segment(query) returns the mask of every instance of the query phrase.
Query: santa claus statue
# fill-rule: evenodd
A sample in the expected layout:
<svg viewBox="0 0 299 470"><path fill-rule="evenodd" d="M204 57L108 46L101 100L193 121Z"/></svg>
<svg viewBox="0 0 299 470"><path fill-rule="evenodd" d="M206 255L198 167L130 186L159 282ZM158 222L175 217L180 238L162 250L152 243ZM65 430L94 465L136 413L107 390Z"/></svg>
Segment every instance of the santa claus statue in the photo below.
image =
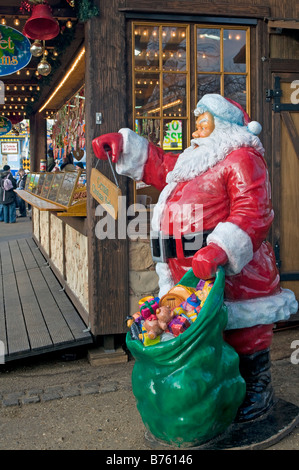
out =
<svg viewBox="0 0 299 470"><path fill-rule="evenodd" d="M259 123L251 121L240 105L217 94L207 94L198 103L195 111L196 129L192 136L191 144L180 156L165 152L127 128L94 139L93 146L96 157L107 160L106 150L110 153L118 173L156 187L162 192L153 212L152 227L154 237L152 243L161 296L174 286L191 267L198 278L207 279L214 277L218 266L223 266L225 271L225 301L228 311L228 323L224 333L225 339L237 352L240 358L240 371L246 382L246 396L236 418L240 422L250 420L262 415L273 405L273 392L271 380L269 351L275 322L288 319L292 313L297 313L298 304L292 291L281 288L273 250L266 238L274 216L271 204L271 192L263 145L257 136L262 129ZM202 211L191 211L191 217L176 224L177 207L185 205L202 205ZM190 250L190 235L202 241L202 246ZM188 249L184 247L189 240Z"/></svg>

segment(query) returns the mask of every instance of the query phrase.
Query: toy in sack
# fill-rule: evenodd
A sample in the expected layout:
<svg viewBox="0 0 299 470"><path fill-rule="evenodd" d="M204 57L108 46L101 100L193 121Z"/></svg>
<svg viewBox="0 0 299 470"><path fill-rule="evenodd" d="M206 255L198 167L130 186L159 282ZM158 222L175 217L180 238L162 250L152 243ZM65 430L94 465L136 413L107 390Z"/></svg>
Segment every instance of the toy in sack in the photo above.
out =
<svg viewBox="0 0 299 470"><path fill-rule="evenodd" d="M175 288L160 300L154 314L155 338L151 339L141 312L137 312L129 319L128 326L139 328L140 334L133 336L131 329L126 336L127 345L135 360L132 376L132 387L137 403L137 407L146 428L158 441L177 447L196 447L221 434L232 423L245 396L245 383L239 372L239 356L223 339L223 331L227 322L227 312L223 302L223 297L225 277L223 268L219 268L214 281L204 281L204 285L199 285L199 281L190 270L181 280L177 290ZM194 320L188 317L187 312L197 316ZM169 298L173 299L172 306L168 303ZM159 312L163 317L159 323ZM147 334L147 341L142 337Z"/></svg>

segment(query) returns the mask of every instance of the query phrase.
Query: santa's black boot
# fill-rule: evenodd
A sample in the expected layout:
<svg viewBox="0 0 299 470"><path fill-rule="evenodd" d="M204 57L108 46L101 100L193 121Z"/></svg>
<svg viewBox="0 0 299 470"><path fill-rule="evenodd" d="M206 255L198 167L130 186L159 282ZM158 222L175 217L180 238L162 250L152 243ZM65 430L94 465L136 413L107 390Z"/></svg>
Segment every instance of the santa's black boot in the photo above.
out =
<svg viewBox="0 0 299 470"><path fill-rule="evenodd" d="M243 402L238 411L235 422L243 422L252 420L264 414L274 404L274 394L271 382L271 375L270 368L271 364L270 357L270 349L266 349L249 355L240 355L240 372L246 383L246 394Z"/></svg>

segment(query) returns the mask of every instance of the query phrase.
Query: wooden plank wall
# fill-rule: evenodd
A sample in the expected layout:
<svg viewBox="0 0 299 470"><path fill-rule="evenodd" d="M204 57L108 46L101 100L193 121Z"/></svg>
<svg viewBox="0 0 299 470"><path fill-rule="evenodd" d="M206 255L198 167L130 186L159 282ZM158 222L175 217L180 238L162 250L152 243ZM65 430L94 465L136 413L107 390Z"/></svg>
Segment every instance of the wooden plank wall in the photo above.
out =
<svg viewBox="0 0 299 470"><path fill-rule="evenodd" d="M131 11L149 13L162 13L175 14L220 16L264 18L269 16L283 18L298 18L298 12L299 8L297 0L248 0L248 2L236 0L223 0L219 1L215 0L180 0L167 0L162 2L159 0L144 0L141 2L137 0L126 0L120 3L120 11Z"/></svg>

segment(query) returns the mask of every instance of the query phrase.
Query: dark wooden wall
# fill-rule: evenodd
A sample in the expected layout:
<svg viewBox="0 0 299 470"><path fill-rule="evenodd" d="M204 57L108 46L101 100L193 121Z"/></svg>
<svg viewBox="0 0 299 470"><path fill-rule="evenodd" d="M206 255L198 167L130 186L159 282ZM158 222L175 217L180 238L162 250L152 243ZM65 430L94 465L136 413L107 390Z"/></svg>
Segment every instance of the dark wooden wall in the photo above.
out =
<svg viewBox="0 0 299 470"><path fill-rule="evenodd" d="M216 15L220 16L241 17L249 17L262 18L266 17L293 18L298 18L299 6L297 0L248 0L248 2L236 0L181 0L144 0L140 1L136 0L125 0L121 6L122 10L149 13L160 13L196 15L207 15L211 16Z"/></svg>
<svg viewBox="0 0 299 470"><path fill-rule="evenodd" d="M47 138L46 121L44 117L41 113L37 113L32 115L30 119L30 167L31 171L40 171L40 160L46 158L47 150Z"/></svg>

